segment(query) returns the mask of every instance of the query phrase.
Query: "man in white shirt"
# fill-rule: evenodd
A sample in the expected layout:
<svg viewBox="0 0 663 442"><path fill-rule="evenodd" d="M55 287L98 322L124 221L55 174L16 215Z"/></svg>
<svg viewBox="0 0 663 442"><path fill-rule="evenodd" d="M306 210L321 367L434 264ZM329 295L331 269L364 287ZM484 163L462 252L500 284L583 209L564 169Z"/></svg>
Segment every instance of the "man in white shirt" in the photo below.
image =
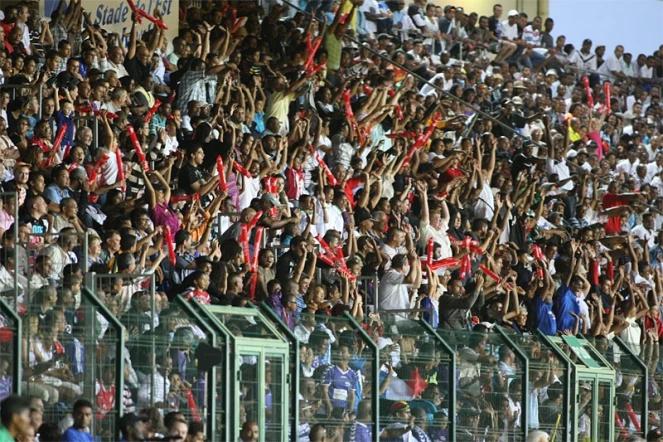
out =
<svg viewBox="0 0 663 442"><path fill-rule="evenodd" d="M124 60L124 53L121 47L112 47L109 51L107 62L107 69L117 72L117 77L121 78L129 75L126 69L123 64Z"/></svg>
<svg viewBox="0 0 663 442"><path fill-rule="evenodd" d="M637 156L637 150L633 148L627 152L627 159L621 161L616 165L615 172L618 174L626 174L632 176L636 175L637 168L640 162Z"/></svg>
<svg viewBox="0 0 663 442"><path fill-rule="evenodd" d="M619 79L627 79L627 75L623 73L622 59L624 52L623 46L619 45L615 48L614 54L606 59L604 63L599 67L598 72L602 76L602 80L609 80L614 81L616 76L618 80Z"/></svg>
<svg viewBox="0 0 663 442"><path fill-rule="evenodd" d="M420 261L415 251L413 250L407 254L398 254L392 258L392 267L386 272L381 280L379 295L378 308L381 311L398 310L406 310L411 308L411 301L408 286L416 287L420 284L422 276ZM407 313L398 313L398 316L407 317ZM409 271L406 275L406 269L409 263Z"/></svg>
<svg viewBox="0 0 663 442"><path fill-rule="evenodd" d="M647 212L642 215L642 223L633 228L631 232L633 236L637 237L638 241L643 248L647 244L651 250L655 246L656 232L654 229L654 219L652 213Z"/></svg>
<svg viewBox="0 0 663 442"><path fill-rule="evenodd" d="M518 30L517 21L519 17L518 11L514 10L510 10L508 14L508 19L499 23L498 29L499 37L504 40L513 41L518 40Z"/></svg>
<svg viewBox="0 0 663 442"><path fill-rule="evenodd" d="M582 47L578 50L574 51L569 58L569 63L575 66L580 69L585 70L597 71L597 58L595 53L591 52L592 42L590 39L585 39L582 44Z"/></svg>

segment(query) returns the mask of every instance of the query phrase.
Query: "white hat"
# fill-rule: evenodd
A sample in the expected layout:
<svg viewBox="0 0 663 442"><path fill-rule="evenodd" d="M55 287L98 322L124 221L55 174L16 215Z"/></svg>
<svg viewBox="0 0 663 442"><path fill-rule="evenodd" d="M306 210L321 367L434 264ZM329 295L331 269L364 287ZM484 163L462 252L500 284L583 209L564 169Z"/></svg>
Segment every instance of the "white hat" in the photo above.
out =
<svg viewBox="0 0 663 442"><path fill-rule="evenodd" d="M509 11L507 17L518 16L520 15L518 11L514 9Z"/></svg>
<svg viewBox="0 0 663 442"><path fill-rule="evenodd" d="M548 76L552 75L557 77L558 76L557 72L553 69L550 69L546 72L546 76Z"/></svg>
<svg viewBox="0 0 663 442"><path fill-rule="evenodd" d="M573 159L577 156L577 152L574 150L569 150L566 156L567 159Z"/></svg>
<svg viewBox="0 0 663 442"><path fill-rule="evenodd" d="M523 103L523 101L521 97L517 96L511 99L511 102L515 105L522 105Z"/></svg>

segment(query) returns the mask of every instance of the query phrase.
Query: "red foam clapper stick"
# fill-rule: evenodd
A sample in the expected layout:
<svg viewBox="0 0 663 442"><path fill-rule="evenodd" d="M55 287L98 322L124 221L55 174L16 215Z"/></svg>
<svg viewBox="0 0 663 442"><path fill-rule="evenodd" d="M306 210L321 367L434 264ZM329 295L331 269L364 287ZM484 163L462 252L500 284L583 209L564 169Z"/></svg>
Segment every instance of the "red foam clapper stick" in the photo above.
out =
<svg viewBox="0 0 663 442"><path fill-rule="evenodd" d="M58 149L59 149L61 143L68 128L68 124L63 124L58 131L56 138L53 144L53 149L57 150Z"/></svg>
<svg viewBox="0 0 663 442"><path fill-rule="evenodd" d="M136 12L139 16L141 16L145 18L156 26L162 29L167 30L168 28L163 21L152 16L148 14L144 11L140 9L137 9Z"/></svg>
<svg viewBox="0 0 663 442"><path fill-rule="evenodd" d="M239 173L244 176L248 178L252 178L252 175L248 172L246 168L239 164L235 161L233 161L233 168Z"/></svg>
<svg viewBox="0 0 663 442"><path fill-rule="evenodd" d="M171 264L175 265L176 261L175 247L174 246L171 232L169 226L165 226L164 231L164 239L166 243L168 249L169 257Z"/></svg>
<svg viewBox="0 0 663 442"><path fill-rule="evenodd" d="M480 263L479 267L482 272L489 277L497 282L501 282L502 278L494 272L487 267L481 264Z"/></svg>
<svg viewBox="0 0 663 442"><path fill-rule="evenodd" d="M387 138L392 139L401 137L404 138L413 138L417 136L418 135L414 132L401 132L397 133L394 133L385 135L386 137Z"/></svg>
<svg viewBox="0 0 663 442"><path fill-rule="evenodd" d="M224 165L221 156L217 156L216 165L217 163L217 169L219 176L219 187L222 192L227 190L228 188L227 181L226 183L225 170Z"/></svg>
<svg viewBox="0 0 663 442"><path fill-rule="evenodd" d="M142 22L141 14L138 13L138 9L132 0L127 0L127 3L132 12L132 13L136 14L136 22L139 24L143 23Z"/></svg>
<svg viewBox="0 0 663 442"><path fill-rule="evenodd" d="M253 258L251 264L251 272L257 272L258 261L258 257L260 249L260 242L261 244L264 228L263 226L257 227L254 239L254 251Z"/></svg>
<svg viewBox="0 0 663 442"><path fill-rule="evenodd" d="M125 180L125 173L124 169L122 156L121 152L119 148L116 148L115 152L117 161L118 173L118 180L121 181ZM122 189L123 193L126 189L127 188L123 185Z"/></svg>
<svg viewBox="0 0 663 442"><path fill-rule="evenodd" d="M138 158L140 163L145 171L149 170L149 166L147 162L146 156L142 150L140 143L134 130L132 126L128 125L126 128L128 134L133 144Z"/></svg>
<svg viewBox="0 0 663 442"><path fill-rule="evenodd" d="M427 263L430 267L431 266L433 262L434 242L434 238L432 237L428 239L427 246Z"/></svg>
<svg viewBox="0 0 663 442"><path fill-rule="evenodd" d="M247 229L250 230L254 228L256 226L263 214L263 211L258 211L254 216L249 222L247 225Z"/></svg>
<svg viewBox="0 0 663 442"><path fill-rule="evenodd" d="M244 261L248 267L251 264L249 251L248 230L247 225L243 223L242 227L242 231L240 237L240 241L242 246L244 258Z"/></svg>
<svg viewBox="0 0 663 442"><path fill-rule="evenodd" d="M329 183L332 187L338 186L338 182L333 174L326 164L322 159L318 153L319 152L315 152L314 156L320 167L322 167L323 171L325 174Z"/></svg>
<svg viewBox="0 0 663 442"><path fill-rule="evenodd" d="M144 116L144 121L147 122L151 121L151 120L162 104L161 100L156 99L155 103Z"/></svg>
<svg viewBox="0 0 663 442"><path fill-rule="evenodd" d="M76 108L76 112L77 111L81 113L88 113L92 112L95 116L101 116L101 111L95 109L88 105L89 106L81 106ZM106 112L106 117L110 119L114 119L118 117L119 116L115 113L110 112Z"/></svg>
<svg viewBox="0 0 663 442"><path fill-rule="evenodd" d="M582 79L586 94L589 108L592 109L594 106L594 101L592 96L592 92L589 84L589 80L586 76L582 78Z"/></svg>

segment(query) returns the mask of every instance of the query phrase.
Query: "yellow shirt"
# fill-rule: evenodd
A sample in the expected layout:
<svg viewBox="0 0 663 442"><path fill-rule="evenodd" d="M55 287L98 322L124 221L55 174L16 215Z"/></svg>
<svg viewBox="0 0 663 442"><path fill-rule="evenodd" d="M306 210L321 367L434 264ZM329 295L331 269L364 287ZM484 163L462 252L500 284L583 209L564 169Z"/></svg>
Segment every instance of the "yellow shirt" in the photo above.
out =
<svg viewBox="0 0 663 442"><path fill-rule="evenodd" d="M270 96L269 105L265 112L264 119L266 121L271 117L275 117L283 124L287 124L289 107L291 102L295 99L295 93L290 93L286 95L286 91L282 91L280 92L275 92Z"/></svg>

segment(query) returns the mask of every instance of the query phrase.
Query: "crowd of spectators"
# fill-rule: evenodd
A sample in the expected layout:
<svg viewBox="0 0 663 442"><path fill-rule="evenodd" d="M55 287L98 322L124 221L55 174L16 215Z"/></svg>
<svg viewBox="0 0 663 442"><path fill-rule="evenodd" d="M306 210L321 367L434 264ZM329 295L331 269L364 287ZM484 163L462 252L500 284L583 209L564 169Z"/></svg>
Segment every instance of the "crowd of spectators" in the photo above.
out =
<svg viewBox="0 0 663 442"><path fill-rule="evenodd" d="M163 30L132 13L129 35L114 34L93 23L79 0L62 1L49 18L39 18L37 3L23 2L0 10L0 235L0 296L21 315L23 329L21 382L27 399L12 396L8 360L0 359L1 441L88 441L91 418L106 440L114 432L102 422L116 407L111 327L97 311L93 350L82 344L86 328L83 287L93 278L96 296L126 327L124 416L118 421L127 442L176 435L188 441L204 441L205 429L199 418L204 387L195 350L205 335L172 304L177 295L205 304L232 306L266 303L298 339L301 357L299 441L368 441L377 430L383 440L438 442L449 440L449 420L455 420L458 441L519 441L521 416L527 412L531 441L563 440L561 366L529 340L537 329L547 336L584 334L606 349L617 335L651 367L648 390L632 377L618 376L618 393L634 404L649 395L650 416L625 416L620 438L640 436L661 420L661 387L657 381L663 285L663 173L661 83L663 76L663 47L653 54L636 54L554 34L554 21L495 5L491 16L426 2L351 0L280 2L180 0L178 36L170 41ZM449 416L449 371L440 346L407 329L420 317L438 330L453 334L458 367L457 416ZM363 325L380 350L380 392L373 392L359 334L339 324L349 315ZM522 392L522 368L510 347L490 340L494 326L508 331L543 368ZM269 432L273 395L268 387L265 400L267 428L258 428L255 409L240 410L240 441L256 441ZM95 351L103 369L93 374L95 403L84 399L85 351ZM582 395L580 437L600 441L607 435L592 434L588 395ZM372 428L371 395L379 394L387 425ZM160 337L164 351L144 352L143 338ZM241 391L247 403L263 393L248 386ZM242 372L251 373L256 361L244 357ZM521 395L530 394L530 409L521 409ZM256 330L234 324L237 335ZM160 20L167 11L145 11Z"/></svg>

